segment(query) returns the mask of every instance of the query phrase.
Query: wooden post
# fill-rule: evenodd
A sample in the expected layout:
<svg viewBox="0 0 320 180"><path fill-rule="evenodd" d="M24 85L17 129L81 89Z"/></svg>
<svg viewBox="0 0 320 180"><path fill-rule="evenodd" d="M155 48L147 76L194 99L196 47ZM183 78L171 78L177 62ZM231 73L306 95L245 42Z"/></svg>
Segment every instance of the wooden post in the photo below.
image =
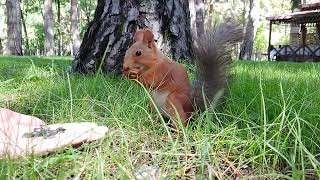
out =
<svg viewBox="0 0 320 180"><path fill-rule="evenodd" d="M301 28L302 38L302 45L305 46L306 44L306 39L307 29L305 24L301 24Z"/></svg>
<svg viewBox="0 0 320 180"><path fill-rule="evenodd" d="M269 29L269 33L268 48L268 61L270 61L271 57L270 56L271 46L271 42L272 28L272 23L273 23L270 19Z"/></svg>
<svg viewBox="0 0 320 180"><path fill-rule="evenodd" d="M317 23L316 26L317 32L318 40L320 43L320 23Z"/></svg>
<svg viewBox="0 0 320 180"><path fill-rule="evenodd" d="M306 39L307 29L305 24L301 24L301 28L302 40L303 54L303 60L305 60L305 56L304 58L305 53Z"/></svg>

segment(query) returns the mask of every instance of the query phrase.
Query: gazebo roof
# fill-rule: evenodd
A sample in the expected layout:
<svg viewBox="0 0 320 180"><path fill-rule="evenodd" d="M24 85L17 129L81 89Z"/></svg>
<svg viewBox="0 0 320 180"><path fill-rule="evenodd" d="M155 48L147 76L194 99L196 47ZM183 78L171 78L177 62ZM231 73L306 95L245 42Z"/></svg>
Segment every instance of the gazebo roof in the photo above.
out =
<svg viewBox="0 0 320 180"><path fill-rule="evenodd" d="M315 3L311 4L303 4L299 6L299 7L301 11L291 13L283 15L277 16L272 16L265 18L268 20L272 22L272 23L276 23L281 24L281 23L290 24L302 24L315 23L319 23L320 21L320 3Z"/></svg>
<svg viewBox="0 0 320 180"><path fill-rule="evenodd" d="M267 17L267 20L271 21L274 23L284 23L288 24L291 23L298 24L315 23L319 23L320 21L320 8L319 10L315 10L305 11L296 12L278 16L273 16Z"/></svg>
<svg viewBox="0 0 320 180"><path fill-rule="evenodd" d="M320 9L320 3L311 3L309 4L301 4L299 5L299 9L303 10L301 11L315 10Z"/></svg>

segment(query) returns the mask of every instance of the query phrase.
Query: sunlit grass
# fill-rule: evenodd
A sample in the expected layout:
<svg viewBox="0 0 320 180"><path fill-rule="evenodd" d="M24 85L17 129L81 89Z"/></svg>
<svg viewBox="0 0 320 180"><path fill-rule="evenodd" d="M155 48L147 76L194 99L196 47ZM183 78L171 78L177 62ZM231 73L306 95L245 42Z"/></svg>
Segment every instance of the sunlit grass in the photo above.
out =
<svg viewBox="0 0 320 180"><path fill-rule="evenodd" d="M236 62L232 68L232 78L228 97L219 108L194 115L194 118L187 129L178 133L173 133L156 112L150 112L148 108L148 93L136 83L130 82L123 78L110 75L67 75L67 69L71 62L69 58L4 57L0 57L0 107L7 107L20 112L37 116L49 123L57 123L89 121L108 126L111 130L105 139L89 144L84 144L81 148L61 150L44 157L33 157L16 161L2 161L0 165L2 176L51 178L57 176L63 178L71 177L104 178L132 178L142 165L159 168L160 177L186 177L195 176L200 179L210 176L221 177L260 177L298 179L320 176L319 162L315 159L319 152L320 136L319 126L320 90L320 64L311 64L252 62Z"/></svg>

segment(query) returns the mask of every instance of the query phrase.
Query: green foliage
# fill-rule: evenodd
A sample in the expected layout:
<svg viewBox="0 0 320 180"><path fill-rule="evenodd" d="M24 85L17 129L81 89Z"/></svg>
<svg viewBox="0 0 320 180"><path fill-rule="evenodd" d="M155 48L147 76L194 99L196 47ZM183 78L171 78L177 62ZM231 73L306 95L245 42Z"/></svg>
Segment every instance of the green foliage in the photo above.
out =
<svg viewBox="0 0 320 180"><path fill-rule="evenodd" d="M28 14L29 13L38 13L42 11L42 7L43 1L41 0L23 0L22 3L22 8L24 12L24 13Z"/></svg>
<svg viewBox="0 0 320 180"><path fill-rule="evenodd" d="M44 48L44 28L43 24L37 23L39 24L35 24L34 27L35 33L35 37L29 40L29 45L31 49L38 49L43 50Z"/></svg>
<svg viewBox="0 0 320 180"><path fill-rule="evenodd" d="M265 33L265 29L263 24L261 24L260 27L258 27L255 38L254 42L254 46L257 50L261 52L266 51L267 47L267 36L266 38L264 31Z"/></svg>
<svg viewBox="0 0 320 180"><path fill-rule="evenodd" d="M39 157L32 157L15 161L9 160L0 161L0 176L29 179L30 177L51 179L57 177L64 179L80 177L86 179L131 179L138 169L143 165L159 167L162 178L173 178L180 176L187 179L194 176L198 179L205 179L209 174L222 176L221 179L235 179L236 175L240 173L243 179L303 179L305 174L318 178L320 165L315 156L319 153L320 135L319 113L320 105L320 64L281 63L275 62L236 62L231 69L232 77L229 94L220 108L198 114L194 114L188 128L177 133L166 131L169 127L156 112L149 111L147 105L149 100L147 92L136 84L120 77L99 74L93 75L69 75L65 72L72 59L67 58L7 57L0 56L0 107L7 107L20 112L37 116L49 123L60 123L89 121L108 126L110 130L104 139L94 143L84 145L78 149L62 149L47 156ZM186 65L191 72L193 68Z"/></svg>
<svg viewBox="0 0 320 180"><path fill-rule="evenodd" d="M301 5L301 0L291 0L292 5L291 8L293 11L296 7L297 9L300 3Z"/></svg>

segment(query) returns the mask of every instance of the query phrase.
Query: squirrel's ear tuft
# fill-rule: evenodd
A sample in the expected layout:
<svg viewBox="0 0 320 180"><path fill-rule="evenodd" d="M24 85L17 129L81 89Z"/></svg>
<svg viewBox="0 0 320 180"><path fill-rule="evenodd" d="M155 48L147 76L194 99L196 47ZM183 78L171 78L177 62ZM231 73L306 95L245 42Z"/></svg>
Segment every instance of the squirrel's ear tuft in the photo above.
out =
<svg viewBox="0 0 320 180"><path fill-rule="evenodd" d="M144 39L144 30L140 29L137 29L134 36L134 41L137 42L145 40Z"/></svg>
<svg viewBox="0 0 320 180"><path fill-rule="evenodd" d="M148 44L148 47L151 48L154 42L154 37L153 32L149 29L145 29L144 32L143 41Z"/></svg>

